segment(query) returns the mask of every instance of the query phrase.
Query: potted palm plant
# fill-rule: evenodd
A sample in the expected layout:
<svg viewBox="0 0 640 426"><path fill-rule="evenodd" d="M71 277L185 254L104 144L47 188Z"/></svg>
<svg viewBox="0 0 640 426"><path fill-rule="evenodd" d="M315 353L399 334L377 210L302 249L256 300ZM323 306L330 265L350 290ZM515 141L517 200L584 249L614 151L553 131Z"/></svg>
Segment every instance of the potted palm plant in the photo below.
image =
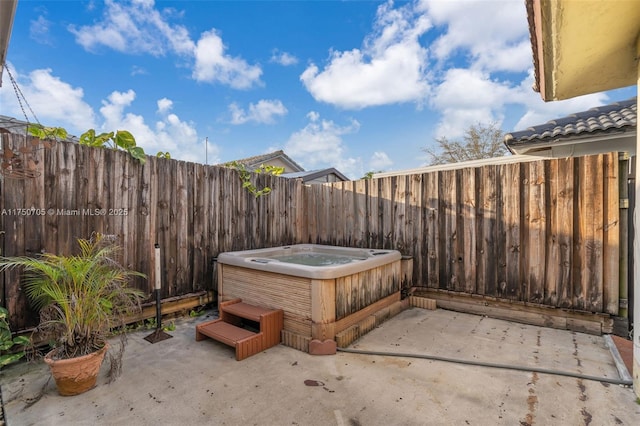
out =
<svg viewBox="0 0 640 426"><path fill-rule="evenodd" d="M17 267L24 270L23 287L28 298L39 312L40 318L39 329L51 336L54 341L53 348L45 357L45 361L50 367L60 395L74 395L87 391L95 386L99 370L109 346L107 340L113 327L123 324L124 315L139 310L143 294L138 290L128 286L129 279L135 276L145 277L141 273L126 269L116 259L120 247L100 234L95 234L89 239L78 239L81 254L70 256L62 256L46 253L37 258L22 257L0 258L0 270Z"/></svg>

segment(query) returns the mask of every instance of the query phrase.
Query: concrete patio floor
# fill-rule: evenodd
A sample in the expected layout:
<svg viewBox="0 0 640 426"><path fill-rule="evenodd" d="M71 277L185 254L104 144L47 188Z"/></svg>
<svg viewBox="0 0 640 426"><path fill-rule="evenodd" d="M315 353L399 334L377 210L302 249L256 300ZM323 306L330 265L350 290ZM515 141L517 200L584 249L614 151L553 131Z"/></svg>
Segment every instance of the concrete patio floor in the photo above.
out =
<svg viewBox="0 0 640 426"><path fill-rule="evenodd" d="M640 409L631 388L589 380L546 374L506 370L411 358L364 355L340 352L333 356L312 356L281 345L237 363L232 349L214 341L195 342L195 324L211 317L177 319L173 338L152 345L143 339L150 331L132 332L125 354L122 376L112 384L106 384L107 362L102 368L98 386L85 394L73 397L60 397L42 362L22 363L3 369L1 381L6 423L10 426L43 425L357 425L640 425ZM391 319L359 340L350 347L365 350L428 354L468 360L531 366L618 379L618 372L603 337L533 326L442 310L429 311L412 307ZM44 387L41 399L34 399Z"/></svg>

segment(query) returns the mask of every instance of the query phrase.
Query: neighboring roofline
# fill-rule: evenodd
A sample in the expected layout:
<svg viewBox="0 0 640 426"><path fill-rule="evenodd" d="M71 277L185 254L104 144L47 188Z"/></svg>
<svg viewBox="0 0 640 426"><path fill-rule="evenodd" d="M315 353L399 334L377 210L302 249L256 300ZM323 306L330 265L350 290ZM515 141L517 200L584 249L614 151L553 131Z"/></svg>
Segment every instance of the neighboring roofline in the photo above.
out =
<svg viewBox="0 0 640 426"><path fill-rule="evenodd" d="M625 137L630 134L635 134L637 126L637 96L623 101L617 101L606 105L602 105L561 117L550 120L545 123L527 127L527 129L508 133L504 135L503 143L510 152L519 152L518 148L523 146L540 147L545 147L551 144L561 144L574 143L595 138L604 140L621 135Z"/></svg>
<svg viewBox="0 0 640 426"><path fill-rule="evenodd" d="M377 178L418 174L434 172L486 166L536 161L539 160L549 160L548 156L521 155L508 155L510 156L497 157L485 159L475 160L453 163L449 163L441 165L428 166L398 171L374 173L372 177Z"/></svg>
<svg viewBox="0 0 640 426"><path fill-rule="evenodd" d="M327 168L327 169L308 171L284 173L279 176L289 178L301 178L305 181L312 180L322 176L325 176L329 174L334 174L343 181L349 181L350 179L334 168Z"/></svg>
<svg viewBox="0 0 640 426"><path fill-rule="evenodd" d="M625 138L635 139L636 135L636 127L624 131L614 132L607 132L591 133L583 135L572 135L532 142L533 141L513 142L510 146L504 141L507 148L513 155L524 155L530 152L536 152L542 150L571 145L579 144L598 143L602 143L606 141L612 141Z"/></svg>
<svg viewBox="0 0 640 426"><path fill-rule="evenodd" d="M0 86L2 86L2 74L4 70L4 65L6 61L13 24L17 6L17 0L2 0L0 3Z"/></svg>
<svg viewBox="0 0 640 426"><path fill-rule="evenodd" d="M282 150L278 150L278 151L236 160L234 161L249 167L258 167L263 164L268 164L269 161L276 159L280 159L284 162L289 164L290 167L299 171L305 171L301 166L288 156Z"/></svg>

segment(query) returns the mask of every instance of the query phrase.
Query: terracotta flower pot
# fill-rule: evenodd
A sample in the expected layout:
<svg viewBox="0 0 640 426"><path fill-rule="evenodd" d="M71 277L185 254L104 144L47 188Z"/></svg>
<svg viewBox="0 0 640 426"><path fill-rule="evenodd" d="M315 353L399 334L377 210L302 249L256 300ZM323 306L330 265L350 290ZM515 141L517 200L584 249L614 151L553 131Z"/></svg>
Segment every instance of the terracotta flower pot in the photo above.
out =
<svg viewBox="0 0 640 426"><path fill-rule="evenodd" d="M74 358L57 360L53 358L55 350L48 353L44 359L45 363L49 365L52 375L55 380L59 394L65 396L76 395L87 391L91 389L95 386L101 365L104 359L108 346L106 345L97 351L90 354Z"/></svg>

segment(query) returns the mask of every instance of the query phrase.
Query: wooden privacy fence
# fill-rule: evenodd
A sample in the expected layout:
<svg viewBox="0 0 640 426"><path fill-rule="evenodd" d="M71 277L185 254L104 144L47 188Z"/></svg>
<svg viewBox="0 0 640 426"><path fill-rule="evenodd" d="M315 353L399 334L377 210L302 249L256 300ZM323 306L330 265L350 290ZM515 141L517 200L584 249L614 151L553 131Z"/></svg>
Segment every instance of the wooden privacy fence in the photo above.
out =
<svg viewBox="0 0 640 426"><path fill-rule="evenodd" d="M619 222L618 165L617 153L603 155L495 165L315 186L306 190L307 219L305 239L320 243L397 249L414 259L413 279L416 286L445 290L541 305L617 315L619 284Z"/></svg>
<svg viewBox="0 0 640 426"><path fill-rule="evenodd" d="M53 148L39 151L39 177L22 180L2 178L0 182L1 204L2 256L34 255L43 252L69 254L77 252L76 237L88 238L94 231L116 236L123 248L121 257L128 267L147 274L148 280L136 280L136 286L151 294L154 282L154 244L159 243L162 255L162 298L180 296L214 288L214 265L212 261L220 252L233 250L290 244L298 241L302 222L299 217L303 210L298 208L303 186L301 182L260 175L257 183L259 187L267 185L278 189L267 197L256 198L243 189L237 172L231 169L150 157L143 166L124 152L92 148L71 143L58 143ZM29 308L19 284L19 275L15 272L0 274L2 288L0 304L9 307L13 329L21 329L34 324L37 317ZM24 143L24 137L4 134L2 141L4 146L13 145L15 153Z"/></svg>
<svg viewBox="0 0 640 426"><path fill-rule="evenodd" d="M259 187L266 185L274 189L270 195L256 199L242 188L238 173L231 169L149 157L143 166L124 153L63 142L40 152L40 176L28 180L0 179L2 256L10 256L48 252L73 253L76 239L97 232L116 235L123 245L123 258L127 266L147 274L151 279L134 284L151 294L153 284L153 246L158 242L162 252L162 298L215 289L214 259L220 252L309 242L344 246L395 249L413 257L413 285L551 307L608 314L618 313L619 237L618 165L617 154L495 165L376 179L307 186L296 180L265 176L255 177ZM10 309L13 328L19 329L34 324L35 314L30 311L21 291L16 272L1 275L2 303ZM1 134L3 146L25 144L24 137Z"/></svg>

